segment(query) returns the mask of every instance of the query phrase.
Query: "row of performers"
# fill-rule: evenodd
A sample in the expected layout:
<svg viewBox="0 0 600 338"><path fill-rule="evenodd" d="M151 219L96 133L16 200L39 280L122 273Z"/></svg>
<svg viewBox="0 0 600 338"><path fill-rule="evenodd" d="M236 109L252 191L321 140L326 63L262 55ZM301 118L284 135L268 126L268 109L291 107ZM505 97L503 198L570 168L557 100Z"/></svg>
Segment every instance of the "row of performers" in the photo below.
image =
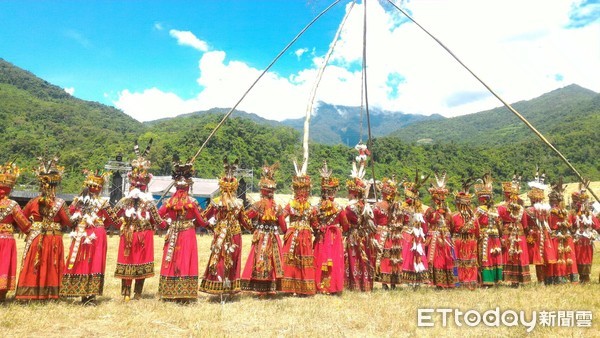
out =
<svg viewBox="0 0 600 338"><path fill-rule="evenodd" d="M152 176L148 171L147 151L132 162L132 170L128 175L132 190L112 208L98 196L106 179L97 173L89 174L84 182L84 190L68 208L54 193L63 171L56 158L41 163L37 170L42 194L29 202L23 210L8 197L19 173L14 163L0 167L0 297L16 287L16 299L31 300L81 296L84 303L103 293L107 249L105 228L114 224L120 225L120 237L115 277L122 279L122 296L129 301L134 280L134 300L141 297L145 279L154 275L154 229L166 229L158 293L162 299L196 299L198 290L211 294L234 293L244 290L265 293L285 292L294 294L339 293L344 289L370 291L374 281L382 282L384 289L397 284L430 285L441 287L494 285L502 281L517 284L530 282L529 264L535 264L538 280L549 283L589 281L593 251L593 240L600 226L590 207L587 194L583 189L572 195L574 207L570 213L564 207L562 182L555 184L549 198L551 206L544 206L543 180L537 176L528 194L533 207L525 208L519 198L520 180L502 183L506 200L495 208L492 203L492 178L487 174L477 181L465 181L461 191L453 193L457 212L452 213L446 204L446 174L437 177L429 190L434 204L427 208L420 203L419 190L427 180L416 175L415 181L398 183L385 177L378 187L383 199L372 206L365 200L370 187L364 179L364 167L354 165L352 179L346 181L350 201L343 209L334 201L340 182L325 165L321 170L321 201L314 207L308 202L312 182L302 167L293 178L294 197L283 209L274 201L276 165L262 167L261 199L246 210L236 195L238 183L234 175L236 163L224 162L225 171L219 182L222 196L203 211L189 193L194 171L191 163L174 162L173 175L176 191L158 210L146 189ZM209 260L203 277L199 284L196 227L207 227L214 233ZM16 247L12 229L16 224L27 236L18 283L16 279ZM241 269L242 227L253 231L252 245L242 274ZM65 262L61 227L70 227L72 240ZM470 189L473 182L479 207L472 207ZM396 200L398 185L404 188L404 201Z"/></svg>

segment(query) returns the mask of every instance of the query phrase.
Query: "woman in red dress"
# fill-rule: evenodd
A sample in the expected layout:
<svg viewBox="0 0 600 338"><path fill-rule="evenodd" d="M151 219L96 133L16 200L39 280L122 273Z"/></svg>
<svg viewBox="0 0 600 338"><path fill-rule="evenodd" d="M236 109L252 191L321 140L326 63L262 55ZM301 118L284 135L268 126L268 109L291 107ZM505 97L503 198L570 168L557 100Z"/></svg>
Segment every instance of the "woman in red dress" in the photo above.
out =
<svg viewBox="0 0 600 338"><path fill-rule="evenodd" d="M298 170L295 161L296 175L293 177L292 186L294 193L294 197L284 209L284 217L289 217L288 227L284 238L283 255L283 264L284 276L282 280L282 291L287 293L301 295L312 295L316 294L314 256L313 252L312 241L311 215L312 209L308 199L310 194L311 184L310 178L306 173L306 167L304 164L301 170Z"/></svg>
<svg viewBox="0 0 600 338"><path fill-rule="evenodd" d="M535 265L537 282L542 284L545 279L545 272L547 269L547 265L556 263L556 252L554 248L554 244L550 237L550 228L548 223L548 219L550 211L550 205L543 203L546 186L544 183L545 177L544 173L540 176L537 171L534 181L528 183L530 190L527 195L530 200L531 206L525 209L525 218L527 233L527 238L529 258L529 263Z"/></svg>
<svg viewBox="0 0 600 338"><path fill-rule="evenodd" d="M20 173L20 169L13 163L8 163L5 165L0 165L0 302L4 301L8 292L14 290L17 283L16 275L17 265L17 259L16 242L13 236L14 230L14 225L18 226L21 232L26 233L30 230L31 224L22 211L18 203L8 198L13 187Z"/></svg>
<svg viewBox="0 0 600 338"><path fill-rule="evenodd" d="M117 203L114 207L120 226L120 235L115 277L121 279L121 293L125 301L130 301L132 282L135 279L134 294L134 299L141 299L145 279L154 276L154 230L162 221L155 206L152 195L145 192L153 175L148 172L151 162L146 159L151 145L151 140L144 153L140 154L137 143L134 148L137 158L132 161L132 171L128 173L130 188L128 194Z"/></svg>
<svg viewBox="0 0 600 338"><path fill-rule="evenodd" d="M387 290L389 288L388 283L393 290L401 281L402 273L402 231L403 227L402 222L398 220L398 212L399 207L395 200L397 192L397 183L393 177L391 179L384 177L381 182L380 188L382 200L376 203L373 208L374 221L377 226L377 233L375 237L381 250L377 257L377 261L375 265L377 269L376 281L381 282L383 289Z"/></svg>
<svg viewBox="0 0 600 338"><path fill-rule="evenodd" d="M502 252L502 245L501 240L502 232L501 223L497 215L493 206L493 180L490 173L486 173L482 178L477 180L474 187L479 203L476 213L475 226L480 230L479 245L479 262L481 278L481 284L485 287L496 286L503 280L503 268L504 264Z"/></svg>
<svg viewBox="0 0 600 338"><path fill-rule="evenodd" d="M260 183L261 197L259 201L250 206L246 212L248 219L252 221L254 230L251 249L242 274L242 290L247 291L252 291L262 294L274 294L281 289L281 281L283 277L282 248L280 233L285 233L287 229L282 209L274 200L274 192L276 188L274 177L275 172L279 166L279 162L271 166L263 165Z"/></svg>
<svg viewBox="0 0 600 338"><path fill-rule="evenodd" d="M363 180L365 172L363 161L358 170L355 162L353 168L351 175L352 179L346 182L349 201L345 209L345 212L348 223L343 228L345 236L345 287L350 290L354 291L369 292L373 290L373 280L375 272L374 259L376 252L376 245L375 236L377 229L373 220L373 212L370 206L365 200L369 190L369 186Z"/></svg>
<svg viewBox="0 0 600 338"><path fill-rule="evenodd" d="M522 202L519 198L520 186L520 178L515 174L511 182L503 182L504 201L497 207L497 212L502 224L503 259L505 264L503 271L503 279L505 283L515 286L529 283L531 279L529 267L529 262L525 232L526 221L524 221L524 209Z"/></svg>
<svg viewBox="0 0 600 338"><path fill-rule="evenodd" d="M452 215L452 230L456 253L457 257L456 262L458 269L458 280L461 286L466 288L473 289L477 287L479 282L478 259L478 247L477 243L479 236L479 231L478 224L475 220L475 214L471 206L471 195L469 191L474 179L469 178L463 181L462 190L454 194L455 198L455 203L457 211Z"/></svg>
<svg viewBox="0 0 600 338"><path fill-rule="evenodd" d="M164 300L175 300L184 302L198 297L198 254L195 228L200 226L204 227L207 223L203 219L200 207L195 199L189 196L189 191L193 183L192 177L194 173L193 163L180 163L176 156L173 165L172 175L176 192L159 208L158 213L164 221L160 224L161 229L169 228L165 237L158 292L159 297Z"/></svg>
<svg viewBox="0 0 600 338"><path fill-rule="evenodd" d="M594 240L598 238L598 232L600 229L600 222L593 213L589 200L589 196L584 185L580 185L579 190L571 193L572 205L571 212L569 215L569 221L574 232L574 242L577 266L581 283L586 283L590 282L590 278L593 256Z"/></svg>
<svg viewBox="0 0 600 338"><path fill-rule="evenodd" d="M454 245L450 231L450 227L452 223L451 212L446 202L448 191L446 187L446 172L443 172L441 176L435 175L435 181L428 190L432 198L433 204L426 211L424 216L428 230L426 243L427 245L427 260L431 277L432 285L439 288L454 288L458 282L456 272L456 257Z"/></svg>
<svg viewBox="0 0 600 338"><path fill-rule="evenodd" d="M579 277L575 252L575 248L572 233L573 235L572 225L568 220L569 215L568 211L565 207L563 194L565 189L561 176L558 181L552 185L552 190L548 196L551 208L548 223L551 230L550 240L552 241L556 257L556 261L554 264L550 263L546 266L546 284L579 283Z"/></svg>
<svg viewBox="0 0 600 338"><path fill-rule="evenodd" d="M94 304L96 296L100 296L103 292L107 249L107 238L105 229L115 223L115 217L107 199L102 199L99 195L104 185L107 175L89 173L84 182L84 190L73 202L70 206L71 219L75 228L70 234L72 240L66 262L61 288L61 296L72 297L82 297L82 304Z"/></svg>
<svg viewBox="0 0 600 338"><path fill-rule="evenodd" d="M221 197L217 203L212 202L204 213L204 219L207 220L214 233L209 260L202 280L200 284L200 291L211 294L233 294L241 291L240 273L241 269L242 227L249 228L250 224L244 209L243 201L237 198L238 181L234 176L238 163L229 163L225 157L224 164L225 173L219 182Z"/></svg>
<svg viewBox="0 0 600 338"><path fill-rule="evenodd" d="M58 158L55 157L47 161L40 157L40 164L35 173L40 181L41 195L29 201L22 212L33 223L26 241L23 259L16 294L16 300L35 300L58 299L60 294L60 289L64 268L64 250L61 227L71 227L70 215L64 200L56 197L56 188L61 181L64 168L58 165Z"/></svg>
<svg viewBox="0 0 600 338"><path fill-rule="evenodd" d="M315 275L316 289L318 293L331 294L341 294L344 287L344 252L342 232L342 228L346 226L347 221L344 210L334 200L339 184L338 178L332 176L332 172L328 168L325 162L321 172L321 199L318 205L314 207L312 223L315 230L314 248L315 264Z"/></svg>

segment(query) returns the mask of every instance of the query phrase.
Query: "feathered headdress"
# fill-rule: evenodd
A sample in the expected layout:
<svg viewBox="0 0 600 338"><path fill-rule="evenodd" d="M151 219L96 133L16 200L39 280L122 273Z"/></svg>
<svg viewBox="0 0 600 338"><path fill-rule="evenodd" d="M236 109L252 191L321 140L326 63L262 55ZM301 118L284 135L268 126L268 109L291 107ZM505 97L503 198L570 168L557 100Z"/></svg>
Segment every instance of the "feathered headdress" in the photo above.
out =
<svg viewBox="0 0 600 338"><path fill-rule="evenodd" d="M394 199L397 193L397 188L398 184L395 178L395 175L392 175L391 179L386 177L382 178L381 182L378 186L378 189L381 191L383 198L389 201Z"/></svg>
<svg viewBox="0 0 600 338"><path fill-rule="evenodd" d="M324 192L330 192L334 193L338 190L339 184L339 179L335 177L332 176L332 170L329 169L325 160L323 166L320 170L321 182L321 191Z"/></svg>
<svg viewBox="0 0 600 338"><path fill-rule="evenodd" d="M558 181L551 185L551 190L549 194L548 193L548 198L550 202L563 202L564 200L564 192L566 187L565 186L563 182L563 178L561 175L558 180Z"/></svg>
<svg viewBox="0 0 600 338"><path fill-rule="evenodd" d="M416 169L415 173L415 177L413 182L407 181L403 183L405 196L407 198L414 199L418 199L419 197L419 190L422 186L427 180L430 176L430 174L426 175L419 176L419 169Z"/></svg>
<svg viewBox="0 0 600 338"><path fill-rule="evenodd" d="M62 175L64 171L64 167L58 165L59 157L56 155L49 159L44 158L43 156L38 158L39 165L34 170L39 181L41 185L42 191L49 189L54 189L60 183L62 179Z"/></svg>
<svg viewBox="0 0 600 338"><path fill-rule="evenodd" d="M174 154L173 159L172 177L175 182L176 186L190 186L193 182L192 178L195 172L192 161L193 160L189 159L185 162L181 162L179 156L175 155Z"/></svg>
<svg viewBox="0 0 600 338"><path fill-rule="evenodd" d="M136 140L134 147L134 152L137 157L131 162L132 170L128 174L129 181L132 188L137 188L144 192L145 192L150 181L153 176L148 171L152 163L147 159L152 143L152 138L149 142L143 153L140 153L138 142Z"/></svg>
<svg viewBox="0 0 600 338"><path fill-rule="evenodd" d="M480 179L477 179L474 185L475 193L479 199L485 197L491 200L493 193L493 178L489 172L483 175Z"/></svg>
<svg viewBox="0 0 600 338"><path fill-rule="evenodd" d="M446 187L447 181L447 176L446 171L443 171L440 177L437 172L435 174L434 172L435 180L434 182L432 182L431 186L428 190L431 196L439 200L445 200L446 196L448 193L448 191Z"/></svg>
<svg viewBox="0 0 600 338"><path fill-rule="evenodd" d="M365 169L363 161L357 168L357 163L353 162L352 164L351 179L346 181L346 186L349 192L355 193L359 197L364 197L368 189L367 185L364 181Z"/></svg>
<svg viewBox="0 0 600 338"><path fill-rule="evenodd" d="M20 168L18 168L14 162L9 162L4 165L0 165L0 187L12 189L14 186L20 174Z"/></svg>
<svg viewBox="0 0 600 338"><path fill-rule="evenodd" d="M259 184L261 189L274 190L276 189L276 183L274 178L275 172L279 169L280 165L279 162L277 162L270 166L265 163L262 168L261 177Z"/></svg>
<svg viewBox="0 0 600 338"><path fill-rule="evenodd" d="M588 201L589 197L588 193L587 192L587 185L588 187L590 181L588 180L584 180L584 182L580 182L578 186L578 190L573 192L571 196L572 203L581 205L582 204Z"/></svg>
<svg viewBox="0 0 600 338"><path fill-rule="evenodd" d="M527 183L531 190L526 194L532 201L540 201L544 200L544 192L547 187L544 182L546 177L545 172L540 173L538 165L536 169L534 180Z"/></svg>
<svg viewBox="0 0 600 338"><path fill-rule="evenodd" d="M89 170L84 170L84 174L86 174L86 177L83 183L84 187L90 188L98 190L102 190L102 189L110 176L110 172L101 172L97 170L93 172Z"/></svg>
<svg viewBox="0 0 600 338"><path fill-rule="evenodd" d="M293 163L295 171L295 174L292 179L292 187L295 192L302 191L310 190L311 186L311 181L310 176L307 175L307 163L305 160L300 170L298 167L297 162L294 158Z"/></svg>
<svg viewBox="0 0 600 338"><path fill-rule="evenodd" d="M509 194L513 196L515 196L519 194L520 190L522 175L522 173L517 175L517 171L515 171L512 180L509 182L502 182L502 186L504 194Z"/></svg>
<svg viewBox="0 0 600 338"><path fill-rule="evenodd" d="M219 185L221 192L226 193L236 193L238 186L238 182L235 176L235 174L238 168L239 158L232 162L229 161L226 155L223 160L224 172L223 176L219 179Z"/></svg>
<svg viewBox="0 0 600 338"><path fill-rule="evenodd" d="M462 180L461 186L461 190L457 192L454 192L454 199L456 204L464 205L468 205L471 204L471 200L472 196L470 192L470 189L474 182L474 179L471 177L467 177Z"/></svg>

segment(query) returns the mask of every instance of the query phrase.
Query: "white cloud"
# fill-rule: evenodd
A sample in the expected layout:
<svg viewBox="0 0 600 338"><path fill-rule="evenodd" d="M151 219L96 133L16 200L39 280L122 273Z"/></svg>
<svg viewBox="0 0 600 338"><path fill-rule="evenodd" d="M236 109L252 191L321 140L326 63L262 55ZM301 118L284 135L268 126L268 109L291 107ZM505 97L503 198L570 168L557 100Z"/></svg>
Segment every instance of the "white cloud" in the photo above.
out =
<svg viewBox="0 0 600 338"><path fill-rule="evenodd" d="M64 91L70 95L73 96L75 92L75 88L73 87L66 87L68 88L64 88Z"/></svg>
<svg viewBox="0 0 600 338"><path fill-rule="evenodd" d="M201 40L195 36L192 32L188 31L182 31L171 29L169 33L172 37L176 38L179 45L189 46L202 52L206 52L208 49L208 44L204 41Z"/></svg>
<svg viewBox="0 0 600 338"><path fill-rule="evenodd" d="M299 60L307 51L308 53L308 48L299 48L301 49L297 49L294 53L297 57Z"/></svg>
<svg viewBox="0 0 600 338"><path fill-rule="evenodd" d="M600 92L600 44L598 40L599 22L568 30L570 6L578 1L512 0L495 1L455 0L451 1L410 1L403 5L415 19L441 41L476 74L509 103L533 98L552 90L574 83ZM411 22L399 23L407 21L400 12L388 5L383 8L378 2L370 1L369 6L367 49L369 105L387 110L427 115L436 113L452 116L489 109L502 105L482 85L433 40ZM155 87L139 93L122 90L115 105L139 120L147 120L216 107L233 107L262 71L239 60L228 60L226 51L208 51L208 45L189 32L171 30L170 34L182 45L188 45L204 52L199 61L198 96L185 101L173 93L166 93ZM360 106L362 47L362 5L356 5L348 20L317 92L317 100L340 105ZM237 108L271 119L279 120L304 116L310 91L323 55L313 57L313 66L285 78L269 71ZM302 48L293 53L299 58L309 50Z"/></svg>
<svg viewBox="0 0 600 338"><path fill-rule="evenodd" d="M154 24L154 28L157 30L159 30L159 31L164 29L161 23L159 22L158 22Z"/></svg>

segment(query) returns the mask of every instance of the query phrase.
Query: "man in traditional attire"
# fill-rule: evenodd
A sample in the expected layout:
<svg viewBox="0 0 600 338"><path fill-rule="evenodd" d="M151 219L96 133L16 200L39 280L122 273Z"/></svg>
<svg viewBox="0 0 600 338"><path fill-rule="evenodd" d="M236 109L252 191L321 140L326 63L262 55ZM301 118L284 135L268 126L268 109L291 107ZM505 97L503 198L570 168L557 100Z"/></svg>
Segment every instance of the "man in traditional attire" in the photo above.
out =
<svg viewBox="0 0 600 338"><path fill-rule="evenodd" d="M446 171L439 175L435 173L435 180L428 190L432 198L432 205L427 208L424 217L427 223L428 230L426 244L427 242L427 259L433 286L440 288L454 288L458 282L455 263L456 257L454 245L451 234L450 229L452 222L452 217L451 212L446 202L448 191L446 187L447 180Z"/></svg>
<svg viewBox="0 0 600 338"><path fill-rule="evenodd" d="M346 237L345 244L345 287L350 290L355 291L370 292L373 288L373 280L375 272L374 261L373 257L377 254L376 249L375 235L377 230L373 220L373 212L371 207L365 200L369 190L369 185L364 182L364 176L365 172L364 163L361 163L357 169L356 163L353 163L353 169L351 175L351 179L346 182L349 201L346 207L345 212L348 222L347 226L343 229Z"/></svg>
<svg viewBox="0 0 600 338"><path fill-rule="evenodd" d="M503 279L505 283L515 286L529 283L531 279L529 267L529 262L526 239L524 229L526 224L523 205L519 197L521 178L515 174L511 182L503 182L504 201L497 207L497 212L502 223L502 238L504 259Z"/></svg>
<svg viewBox="0 0 600 338"><path fill-rule="evenodd" d="M579 283L579 277L576 258L576 254L573 238L573 230L572 225L569 221L569 211L565 208L564 197L564 193L565 187L561 176L558 181L552 185L552 190L548 196L551 208L548 220L548 223L551 230L550 240L552 241L552 246L555 251L556 258L556 262L547 264L545 274L546 279L545 284Z"/></svg>
<svg viewBox="0 0 600 338"><path fill-rule="evenodd" d="M151 164L147 157L151 144L151 140L144 152L140 154L137 142L134 148L137 158L132 161L132 171L128 173L130 189L126 196L119 201L114 207L120 226L120 235L115 277L121 279L121 294L125 301L130 301L132 282L135 279L134 294L134 299L141 299L145 279L154 276L154 229L163 222L159 215L151 194L146 192L152 176L148 171Z"/></svg>
<svg viewBox="0 0 600 338"><path fill-rule="evenodd" d="M72 297L82 297L82 304L94 304L95 297L103 294L107 249L107 242L106 229L115 223L116 217L107 199L102 198L100 194L108 175L88 172L82 193L74 199L69 208L74 229L70 234L72 238L64 272L61 289L61 296Z"/></svg>
<svg viewBox="0 0 600 338"><path fill-rule="evenodd" d="M478 201L479 205L476 210L475 217L475 223L480 232L478 249L479 253L479 262L481 279L481 283L484 287L495 286L503 280L503 268L504 264L501 239L502 235L502 224L494 207L493 200L493 180L490 173L486 173L474 184L474 188Z"/></svg>
<svg viewBox="0 0 600 338"><path fill-rule="evenodd" d="M395 290L396 285L401 283L402 273L402 233L403 225L399 216L399 206L395 199L397 192L397 183L394 177L390 178L384 177L381 182L379 189L381 193L382 200L376 203L373 208L374 221L377 226L377 233L375 237L377 241L379 248L375 265L377 269L376 281L381 282L383 289L387 290L390 287Z"/></svg>
<svg viewBox="0 0 600 338"><path fill-rule="evenodd" d="M280 235L285 233L287 229L282 209L274 199L274 193L276 189L276 183L274 177L276 170L280 167L278 162L271 166L263 165L260 183L260 200L251 205L246 212L247 217L252 223L254 230L251 247L242 276L242 290L251 291L261 294L274 294L281 289L281 281L283 277L282 246Z"/></svg>
<svg viewBox="0 0 600 338"><path fill-rule="evenodd" d="M174 181L175 193L159 208L158 213L163 220L160 227L164 229L168 228L165 238L161 267L158 294L162 300L174 300L184 302L197 299L198 293L198 255L196 233L196 227L203 227L207 225L201 214L201 208L196 200L188 194L193 184L193 178L194 171L192 162L181 163L176 155L173 162L172 177Z"/></svg>
<svg viewBox="0 0 600 338"><path fill-rule="evenodd" d="M314 255L312 244L312 237L311 218L312 208L309 201L311 185L311 180L306 171L306 165L303 165L302 169L298 170L298 166L294 163L296 169L295 174L292 179L292 187L294 194L293 198L284 209L284 216L289 218L287 229L284 239L283 252L283 264L284 276L282 280L282 291L287 293L301 295L313 295L316 293Z"/></svg>
<svg viewBox="0 0 600 338"><path fill-rule="evenodd" d="M211 244L209 260L202 280L200 284L200 291L211 294L233 294L241 291L241 282L240 275L241 269L242 227L250 230L250 222L247 218L242 200L237 197L238 181L234 175L238 166L237 160L231 164L225 157L224 162L224 173L219 182L221 194L219 202L212 202L204 212L204 218L209 222L209 226L215 233Z"/></svg>
<svg viewBox="0 0 600 338"><path fill-rule="evenodd" d="M56 197L56 189L62 179L63 167L58 165L58 156L48 160L39 157L40 163L35 171L40 183L41 195L29 201L22 212L33 223L26 240L23 259L16 294L16 300L36 300L59 299L60 289L64 268L64 250L61 227L70 227L71 223L69 211L63 199Z"/></svg>
<svg viewBox="0 0 600 338"><path fill-rule="evenodd" d="M548 219L550 211L550 205L543 202L545 198L544 193L546 186L544 183L545 178L545 174L540 174L538 170L533 181L527 183L531 189L527 194L531 204L525 211L525 218L527 233L527 239L529 258L529 263L535 265L536 269L537 283L543 283L545 279L545 272L547 269L547 265L556 263L556 252L553 246L553 242L550 237L550 228L548 223Z"/></svg>
<svg viewBox="0 0 600 338"><path fill-rule="evenodd" d="M419 172L417 169L414 182L409 181L403 182L405 198L401 208L401 218L404 226L403 231L403 243L402 247L403 265L403 283L416 287L421 285L428 286L431 284L431 278L428 266L428 258L425 251L426 235L428 233L427 224L424 218L425 209L420 199L420 195L419 190L430 175L423 177L419 177Z"/></svg>
<svg viewBox="0 0 600 338"><path fill-rule="evenodd" d="M471 289L478 287L479 283L478 256L478 247L477 243L479 236L479 231L478 224L475 220L475 213L471 205L471 197L470 188L473 182L473 178L467 178L462 183L462 190L454 193L456 210L452 217L452 228L453 238L457 255L456 264L458 268L458 280L461 286Z"/></svg>
<svg viewBox="0 0 600 338"><path fill-rule="evenodd" d="M598 238L598 232L600 229L600 222L593 213L589 200L589 196L586 188L587 184L580 184L579 189L571 194L572 203L569 218L574 234L574 242L577 266L581 283L586 283L590 282L590 277L593 258L594 240Z"/></svg>
<svg viewBox="0 0 600 338"><path fill-rule="evenodd" d="M8 163L4 165L0 165L0 302L4 301L8 292L14 290L17 283L16 275L17 265L17 259L16 242L13 235L15 226L17 226L22 233L27 233L31 227L31 223L23 213L19 205L16 201L10 199L9 196L20 174L20 169L13 163Z"/></svg>

